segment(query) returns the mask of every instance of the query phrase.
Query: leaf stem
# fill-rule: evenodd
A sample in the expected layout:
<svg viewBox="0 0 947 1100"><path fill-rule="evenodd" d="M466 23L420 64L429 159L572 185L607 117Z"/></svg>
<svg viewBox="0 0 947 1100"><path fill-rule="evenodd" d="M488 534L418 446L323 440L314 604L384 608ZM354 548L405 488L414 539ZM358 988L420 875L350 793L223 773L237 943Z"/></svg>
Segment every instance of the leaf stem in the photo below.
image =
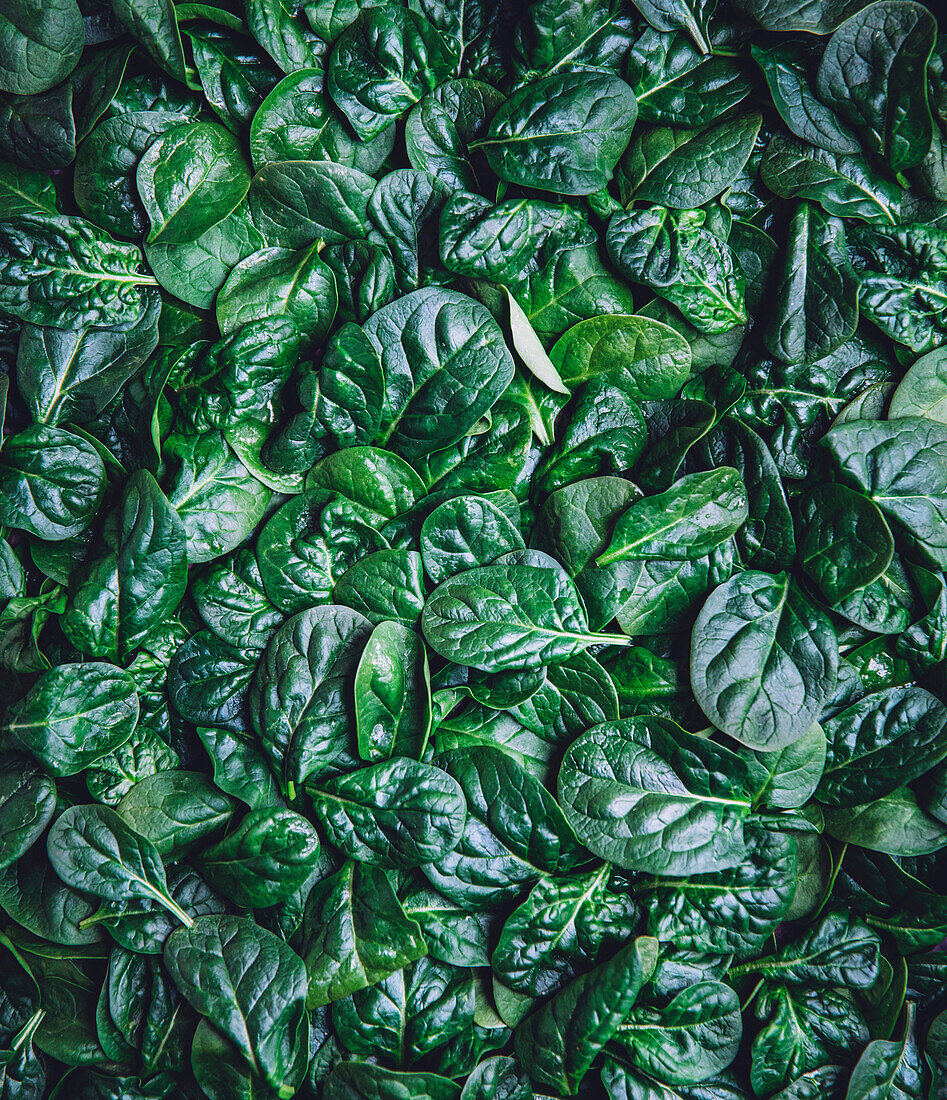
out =
<svg viewBox="0 0 947 1100"><path fill-rule="evenodd" d="M156 892L155 897L162 905L187 927L192 927L194 923L193 918L188 914L169 896Z"/></svg>
<svg viewBox="0 0 947 1100"><path fill-rule="evenodd" d="M592 634L588 636L591 640L592 644L597 643L613 645L626 646L633 644L633 640L630 636L622 635L600 634Z"/></svg>
<svg viewBox="0 0 947 1100"><path fill-rule="evenodd" d="M26 1047L30 1043L39 1025L46 1014L46 1010L39 1008L27 1022L14 1039L11 1048L13 1052L18 1053Z"/></svg>
<svg viewBox="0 0 947 1100"><path fill-rule="evenodd" d="M830 898L848 848L848 842L843 844L837 861L834 861L834 866L827 882L823 896L818 907L812 915L810 919L815 920L823 911Z"/></svg>
<svg viewBox="0 0 947 1100"><path fill-rule="evenodd" d="M747 1010L754 999L760 988L763 984L763 979L759 979L748 996L742 1004L741 1002L741 1012L745 1012ZM732 973L732 969L731 971L728 973Z"/></svg>

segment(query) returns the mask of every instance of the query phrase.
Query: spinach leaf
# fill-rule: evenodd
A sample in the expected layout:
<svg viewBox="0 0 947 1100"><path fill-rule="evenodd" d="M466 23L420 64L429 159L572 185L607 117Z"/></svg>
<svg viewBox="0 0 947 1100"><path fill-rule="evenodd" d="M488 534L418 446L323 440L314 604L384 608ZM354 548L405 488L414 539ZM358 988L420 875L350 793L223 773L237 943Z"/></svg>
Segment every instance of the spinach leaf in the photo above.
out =
<svg viewBox="0 0 947 1100"><path fill-rule="evenodd" d="M36 424L5 440L0 457L0 520L7 526L21 529L49 541L59 541L78 534L87 526L101 501L105 486L105 468L97 449L84 438L56 427Z"/></svg>
<svg viewBox="0 0 947 1100"><path fill-rule="evenodd" d="M705 873L739 865L746 855L743 825L750 808L749 796L740 781L741 771L746 784L746 773L727 750L684 733L674 723L662 718L632 718L596 727L583 735L569 747L560 770L558 788L563 810L580 840L597 855L628 869L675 876Z"/></svg>
<svg viewBox="0 0 947 1100"><path fill-rule="evenodd" d="M287 620L273 635L258 664L251 689L249 703L254 726L273 769L289 793L310 776L335 769L352 752L351 689L360 653L371 632L371 624L356 612L344 607L331 605L313 608Z"/></svg>
<svg viewBox="0 0 947 1100"><path fill-rule="evenodd" d="M619 270L633 281L645 285L675 305L696 328L709 333L723 332L746 321L744 294L745 277L729 247L705 226L705 213L700 210L672 211L657 205L649 209L614 215L610 220L606 239L610 257Z"/></svg>
<svg viewBox="0 0 947 1100"><path fill-rule="evenodd" d="M169 895L164 867L156 849L150 841L134 832L114 811L103 805L72 806L59 817L50 831L47 841L49 859L57 875L70 887L113 901L141 898L155 900L186 926L192 925L192 919Z"/></svg>
<svg viewBox="0 0 947 1100"><path fill-rule="evenodd" d="M883 0L850 16L831 36L819 65L818 86L821 97L866 138L870 149L885 158L894 172L918 165L930 148L931 122L925 95L924 71L933 46L937 26L931 14L920 5L901 4L891 7ZM884 27L884 43L875 36Z"/></svg>
<svg viewBox="0 0 947 1100"><path fill-rule="evenodd" d="M628 1057L632 1064L663 1081L685 1084L706 1080L732 1063L742 1037L742 1022L739 1000L731 986L717 982L698 982L682 991L662 1010L636 1006L618 1028L614 1045L619 1054Z"/></svg>
<svg viewBox="0 0 947 1100"><path fill-rule="evenodd" d="M608 864L588 875L556 879L543 879L534 886L528 897L506 920L491 959L495 974L511 989L537 997L559 988L568 980L597 962L601 956L628 937L634 929L637 911L631 899L609 893L608 886L611 871Z"/></svg>
<svg viewBox="0 0 947 1100"><path fill-rule="evenodd" d="M148 147L138 164L136 175L138 191L150 222L147 243L151 245L192 242L232 212L246 195L250 182L249 171L237 142L225 128L208 122L174 127Z"/></svg>
<svg viewBox="0 0 947 1100"><path fill-rule="evenodd" d="M36 10L25 4L17 4L5 11L0 29L0 88L6 92L30 95L45 91L70 74L81 55L84 37L82 19L78 6L71 0L60 1Z"/></svg>
<svg viewBox="0 0 947 1100"><path fill-rule="evenodd" d="M573 1095L599 1052L612 1038L653 971L657 957L657 942L647 937L640 937L624 947L610 960L588 974L576 979L529 1017L515 1030L514 1041L518 1056L534 1085Z"/></svg>
<svg viewBox="0 0 947 1100"><path fill-rule="evenodd" d="M523 669L559 662L599 642L625 644L624 637L590 633L580 597L571 580L552 558L525 550L522 562L514 552L511 561L467 570L441 583L428 598L422 616L422 627L426 641L442 657L489 672L507 669Z"/></svg>
<svg viewBox="0 0 947 1100"><path fill-rule="evenodd" d="M134 731L139 715L139 699L132 677L122 669L106 663L93 662L80 664L62 664L45 672L30 689L5 715L3 730L32 752L53 775L66 776L79 773L129 739Z"/></svg>
<svg viewBox="0 0 947 1100"><path fill-rule="evenodd" d="M310 879L319 850L319 838L311 824L299 814L287 809L256 809L247 814L234 829L215 844L201 850L198 860L199 867L210 886L242 907L263 909L286 900Z"/></svg>
<svg viewBox="0 0 947 1100"><path fill-rule="evenodd" d="M947 532L942 514L943 500L941 455L947 443L942 426L926 418L903 418L887 422L857 421L835 427L826 437L826 445L844 480L864 492L889 516L915 540L925 554L937 565L947 564Z"/></svg>
<svg viewBox="0 0 947 1100"><path fill-rule="evenodd" d="M330 1003L358 990L367 987L425 955L427 951L419 926L406 916L383 871L368 864L349 861L337 873L317 884L309 896L303 928L304 956L309 981L307 1003L309 1009Z"/></svg>
<svg viewBox="0 0 947 1100"><path fill-rule="evenodd" d="M231 1039L249 1063L281 1095L291 1095L284 1082L298 1048L306 1043L306 976L302 961L287 944L248 918L212 915L196 918L189 927L178 929L167 938L163 958L175 983L193 1007Z"/></svg>
<svg viewBox="0 0 947 1100"><path fill-rule="evenodd" d="M784 573L777 576L746 570L717 588L702 608L695 623L691 651L691 676L695 695L708 718L721 730L755 749L772 752L794 742L808 730L819 715L834 682L838 663L838 643L829 619L805 598Z"/></svg>
<svg viewBox="0 0 947 1100"><path fill-rule="evenodd" d="M11 754L4 759L0 776L0 837L2 841L0 860L0 869L7 867L19 859L38 840L53 817L56 803L56 784L28 758L20 754Z"/></svg>
<svg viewBox="0 0 947 1100"><path fill-rule="evenodd" d="M613 530L611 545L596 560L597 565L606 565L631 558L699 558L729 538L748 517L745 489L735 470L724 467L705 474L689 474L665 493L645 498L632 504L618 519Z"/></svg>
<svg viewBox="0 0 947 1100"><path fill-rule="evenodd" d="M466 817L466 806L463 793L457 783L439 769L407 758L396 757L349 775L308 786L316 814L332 843L352 858L393 868L417 866L435 861L454 848L460 837Z"/></svg>
<svg viewBox="0 0 947 1100"><path fill-rule="evenodd" d="M629 139L638 112L635 97L629 86L617 77L603 73L579 75L565 72L551 75L517 90L494 114L487 135L471 143L471 148L483 150L494 173L508 182L569 195L588 195L606 185Z"/></svg>

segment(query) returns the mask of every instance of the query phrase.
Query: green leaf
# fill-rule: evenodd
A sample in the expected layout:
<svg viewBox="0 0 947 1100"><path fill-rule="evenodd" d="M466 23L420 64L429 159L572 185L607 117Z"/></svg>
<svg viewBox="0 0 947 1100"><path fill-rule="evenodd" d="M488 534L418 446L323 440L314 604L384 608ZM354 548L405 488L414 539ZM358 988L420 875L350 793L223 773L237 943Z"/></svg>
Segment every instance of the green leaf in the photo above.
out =
<svg viewBox="0 0 947 1100"><path fill-rule="evenodd" d="M747 847L745 859L736 867L675 880L660 879L642 885L639 898L647 908L647 931L663 944L670 944L679 949L723 954L758 950L786 917L797 888L796 844L789 836L749 823L744 830ZM663 1079L663 1073L638 1065Z"/></svg>
<svg viewBox="0 0 947 1100"><path fill-rule="evenodd" d="M649 209L614 215L609 222L606 241L610 259L625 276L648 287L675 305L687 319L703 332L718 333L747 322L744 294L745 277L734 255L727 245L705 226L706 214L701 210L672 211L658 206Z"/></svg>
<svg viewBox="0 0 947 1100"><path fill-rule="evenodd" d="M116 807L116 812L133 831L151 841L162 858L175 859L203 844L226 827L233 814L233 800L220 792L202 773L185 771L163 771L143 778L133 786Z"/></svg>
<svg viewBox="0 0 947 1100"><path fill-rule="evenodd" d="M244 817L236 828L215 844L201 850L198 860L200 870L212 887L241 907L262 909L286 900L309 881L316 867L320 844L317 833L307 819L290 809L254 809Z"/></svg>
<svg viewBox="0 0 947 1100"><path fill-rule="evenodd" d="M308 1037L305 1007L306 975L302 960L277 936L244 917L210 915L196 918L190 927L177 929L169 936L164 949L164 961L174 981L190 1004L234 1042L253 1070L261 1075L275 1089L280 1089L300 1048L304 1048Z"/></svg>
<svg viewBox="0 0 947 1100"><path fill-rule="evenodd" d="M764 1022L752 1045L750 1076L754 1091L761 1094L786 1085L786 1089L778 1094L786 1100L804 1100L808 1096L825 1096L824 1088L833 1089L829 1095L835 1096L838 1077L831 1074L827 1078L816 1071L832 1062L850 1062L870 1035L863 1016L851 999L839 991L765 984L762 989L755 1006L756 1016ZM793 1089L797 1082L799 1091Z"/></svg>
<svg viewBox="0 0 947 1100"><path fill-rule="evenodd" d="M821 59L818 75L819 95L865 138L870 149L885 158L894 173L920 164L930 148L932 129L925 77L927 63L934 45L937 30L934 16L923 6L909 1L898 3L880 0L851 16L832 34Z"/></svg>
<svg viewBox="0 0 947 1100"><path fill-rule="evenodd" d="M513 363L496 322L482 305L459 293L428 286L381 308L366 324L363 331L384 362L384 389L377 441L410 460L458 443L493 405L513 377Z"/></svg>
<svg viewBox="0 0 947 1100"><path fill-rule="evenodd" d="M102 231L80 217L31 213L6 219L0 229L0 308L34 324L62 327L133 325L141 316L146 306L140 288L155 281L137 270L142 258L137 246L115 242Z"/></svg>
<svg viewBox="0 0 947 1100"><path fill-rule="evenodd" d="M179 515L187 535L187 556L190 563L209 561L233 549L247 538L262 517L272 495L271 490L253 476L237 457L219 432L210 431L201 433L173 434L164 441L163 452L167 460L167 497Z"/></svg>
<svg viewBox="0 0 947 1100"><path fill-rule="evenodd" d="M665 127L644 130L630 145L621 162L622 201L628 206L631 202L651 202L674 208L692 209L703 205L727 189L741 173L754 147L762 119L758 113L729 112L703 129L694 130Z"/></svg>
<svg viewBox="0 0 947 1100"><path fill-rule="evenodd" d="M522 536L512 521L486 498L466 496L446 501L431 511L422 524L420 538L421 552L425 571L436 585L459 573L477 566L488 565L504 554L525 548Z"/></svg>
<svg viewBox="0 0 947 1100"><path fill-rule="evenodd" d="M432 957L456 966L489 966L488 932L489 914L473 913L428 887L421 886L409 892L401 899L405 914L419 925Z"/></svg>
<svg viewBox="0 0 947 1100"><path fill-rule="evenodd" d="M11 164L3 164L0 168L0 211L7 217L22 213L30 213L39 212L53 215L57 212L56 190L51 178L42 171Z"/></svg>
<svg viewBox="0 0 947 1100"><path fill-rule="evenodd" d="M187 114L168 111L133 111L110 117L99 123L80 147L76 162L73 186L77 205L85 216L102 228L121 237L138 238L148 224L136 185L135 173L139 159L152 142L172 128L188 122Z"/></svg>
<svg viewBox="0 0 947 1100"><path fill-rule="evenodd" d="M716 589L705 603L694 626L691 649L691 679L695 695L704 713L717 727L752 748L764 751L779 750L804 735L817 719L835 681L838 662L838 643L829 619L806 600L786 576L746 570Z"/></svg>
<svg viewBox="0 0 947 1100"><path fill-rule="evenodd" d="M24 325L17 351L17 380L21 395L29 405L35 422L53 425L66 421L84 425L100 414L135 374L154 350L158 340L159 303L154 300L152 305L135 323L103 328L99 327L74 330Z"/></svg>
<svg viewBox="0 0 947 1100"><path fill-rule="evenodd" d="M320 344L331 328L338 306L338 294L334 275L318 254L318 247L314 244L296 251L281 249L264 249L245 258L233 268L220 290L216 300L216 318L223 335L241 331L242 327L258 319L283 315L293 318L308 343Z"/></svg>
<svg viewBox="0 0 947 1100"><path fill-rule="evenodd" d="M74 69L82 51L84 39L82 17L75 0L59 0L38 5L21 0L6 7L0 19L0 88L5 92L30 95L45 91L66 77Z"/></svg>
<svg viewBox="0 0 947 1100"><path fill-rule="evenodd" d="M746 857L743 824L749 812L749 796L745 793L746 771L728 750L684 732L674 723L662 718L631 718L596 727L581 736L567 751L559 775L558 793L565 814L580 840L595 854L627 869L674 876L708 873L739 865Z"/></svg>
<svg viewBox="0 0 947 1100"><path fill-rule="evenodd" d="M380 525L409 511L424 495L424 484L411 466L396 454L368 447L354 447L341 450L327 456L314 466L307 476L306 483L307 489L322 488L339 494L355 505Z"/></svg>
<svg viewBox="0 0 947 1100"><path fill-rule="evenodd" d="M234 647L210 631L199 631L185 642L176 652L170 664L168 676L168 692L174 707L181 716L194 724L218 726L239 732L244 729L247 692L259 654L259 650Z"/></svg>
<svg viewBox="0 0 947 1100"><path fill-rule="evenodd" d="M612 620L622 604L628 599L641 572L640 565L634 561L618 561L610 565L598 566L595 559L605 552L613 536L613 525L641 495L632 482L616 477L598 477L576 482L552 493L545 502L540 514L541 545L560 561L574 580L587 608L590 625L599 629Z"/></svg>
<svg viewBox="0 0 947 1100"><path fill-rule="evenodd" d="M777 310L767 329L766 342L770 353L788 362L813 362L826 357L852 336L858 321L858 279L850 263L846 249L844 227L839 220L826 217L815 205L801 203L791 222L789 246L777 288Z"/></svg>
<svg viewBox="0 0 947 1100"><path fill-rule="evenodd" d="M911 417L886 422L858 420L833 428L826 437L826 445L844 480L867 494L881 510L917 541L927 556L939 567L947 564L947 462L941 457L947 447L947 429L933 420Z"/></svg>
<svg viewBox="0 0 947 1100"><path fill-rule="evenodd" d="M470 971L445 964L425 956L404 970L394 973L375 985L335 1004L332 1011L332 1022L347 1050L356 1056L382 1056L398 1065L406 1064L405 1051L411 1051L416 1059L434 1060L447 1044L462 1038L472 1031L476 1006L475 988Z"/></svg>
<svg viewBox="0 0 947 1100"><path fill-rule="evenodd" d="M105 540L108 553L75 571L70 578L70 602L60 621L64 633L77 648L92 655L124 661L143 644L183 598L187 582L186 536L180 519L149 473L141 471L130 478L115 515L115 534Z"/></svg>
<svg viewBox="0 0 947 1100"><path fill-rule="evenodd" d="M903 1034L900 1040L874 1040L866 1046L853 1071L846 1095L846 1100L906 1100L919 1095L923 1078L923 1064L914 1033L916 1007L909 1001L905 1009Z"/></svg>
<svg viewBox="0 0 947 1100"><path fill-rule="evenodd" d="M542 880L534 886L529 895L506 920L491 959L494 972L509 988L536 997L551 993L580 972L591 967L633 933L637 917L637 908L630 898L608 890L611 868L606 864L599 870L583 876Z"/></svg>
<svg viewBox="0 0 947 1100"><path fill-rule="evenodd" d="M892 339L918 353L930 351L943 341L947 311L943 273L947 236L939 227L918 223L901 228L853 226L849 242L853 263L861 279L859 302L861 314Z"/></svg>
<svg viewBox="0 0 947 1100"><path fill-rule="evenodd" d="M254 221L270 245L293 249L300 248L322 239L326 244L343 243L349 239L366 237L368 230L367 204L376 184L372 177L357 169L327 161L299 160L270 164L259 170L253 179L248 198Z"/></svg>
<svg viewBox="0 0 947 1100"><path fill-rule="evenodd" d="M520 1024L514 1034L514 1044L520 1061L535 1086L565 1095L574 1095L599 1052L611 1040L653 972L657 959L658 946L656 941L647 937L639 937L620 950L612 959L573 981Z"/></svg>
<svg viewBox="0 0 947 1100"><path fill-rule="evenodd" d="M625 82L608 73L586 71L581 73L558 72L516 90L494 114L486 136L471 143L471 148L483 150L494 172L503 180L527 187L569 195L589 195L606 185L628 141L638 112L634 94Z"/></svg>
<svg viewBox="0 0 947 1100"><path fill-rule="evenodd" d="M410 1072L401 1073L363 1062L342 1062L331 1073L325 1082L324 1093L325 1100L398 1100L410 1096L412 1100L459 1100L459 1085L449 1079L432 1074Z"/></svg>
<svg viewBox="0 0 947 1100"><path fill-rule="evenodd" d="M355 711L359 757L366 761L382 760L399 755L422 757L432 722L428 663L425 649L418 635L400 622L383 621L375 627L360 658L355 680Z"/></svg>
<svg viewBox="0 0 947 1100"><path fill-rule="evenodd" d="M362 141L372 140L451 73L448 43L425 17L406 8L367 9L339 36L328 59L327 89Z"/></svg>
<svg viewBox="0 0 947 1100"><path fill-rule="evenodd" d="M922 856L938 851L947 845L947 827L922 811L911 788L904 787L864 805L845 807L825 807L824 813L826 833L846 843L857 844L863 848L900 857Z"/></svg>
<svg viewBox="0 0 947 1100"><path fill-rule="evenodd" d="M114 811L105 806L87 805L69 808L54 823L47 840L49 858L57 875L70 887L113 901L142 898L155 900L186 926L191 926L192 920L170 896L163 864L157 851L150 841L132 831Z"/></svg>
<svg viewBox="0 0 947 1100"><path fill-rule="evenodd" d="M421 555L415 551L389 549L376 551L360 558L340 576L332 591L333 601L358 611L376 626L388 621L397 622L417 633L425 599L425 585Z"/></svg>
<svg viewBox="0 0 947 1100"><path fill-rule="evenodd" d="M601 566L632 558L692 559L702 557L734 534L747 518L746 489L735 469L723 467L713 471L687 475L666 492L637 501L617 519L608 549L595 560Z"/></svg>
<svg viewBox="0 0 947 1100"><path fill-rule="evenodd" d="M289 500L265 525L258 540L257 557L267 596L278 608L289 613L298 612L318 602L328 603L336 583L350 567L387 545L387 540L376 530L380 519L364 508L346 501L340 494L321 489L312 489ZM384 502L390 488L380 481L374 486L378 497Z"/></svg>
<svg viewBox="0 0 947 1100"><path fill-rule="evenodd" d="M474 568L446 580L428 597L422 617L422 627L427 643L444 658L487 671L533 668L561 661L600 641L624 644L624 638L590 633L581 599L572 581L553 559L536 551L524 551L508 563Z"/></svg>
<svg viewBox="0 0 947 1100"><path fill-rule="evenodd" d="M937 349L916 360L904 376L892 395L888 409L888 416L891 420L909 417L922 417L947 425L947 349Z"/></svg>
<svg viewBox="0 0 947 1100"><path fill-rule="evenodd" d="M45 425L31 425L15 435L6 437L0 457L0 522L7 526L21 529L48 541L59 541L77 535L85 529L100 504L105 489L105 469L96 447L82 437L59 428Z"/></svg>
<svg viewBox="0 0 947 1100"><path fill-rule="evenodd" d="M769 189L782 198L808 199L819 203L828 214L837 217L854 217L888 226L899 221L903 191L883 176L862 156L829 151L777 133L769 143L760 166L761 179Z"/></svg>
<svg viewBox="0 0 947 1100"><path fill-rule="evenodd" d="M369 202L368 213L374 226L369 235L371 240L385 248L393 260L397 284L400 290L407 293L423 286L441 281L441 265L437 245L437 228L442 210L450 194L446 185L435 175L413 169L399 169L384 176L377 185Z"/></svg>
<svg viewBox="0 0 947 1100"><path fill-rule="evenodd" d="M56 776L67 776L79 773L129 739L138 721L139 703L133 679L127 672L107 663L67 664L58 665L44 673L18 702L8 709L4 722L4 730L32 752Z"/></svg>
<svg viewBox="0 0 947 1100"><path fill-rule="evenodd" d="M827 742L823 727L815 722L808 732L784 749L773 752L756 752L754 756L765 777L763 786L756 796L764 805L779 809L801 808L812 796L823 774L827 750Z"/></svg>
<svg viewBox="0 0 947 1100"><path fill-rule="evenodd" d="M43 845L34 845L28 852L0 872L0 903L8 916L41 940L65 946L80 946L93 944L103 936L94 924L87 926L84 922L96 911L96 899L65 884L54 871Z"/></svg>
<svg viewBox="0 0 947 1100"><path fill-rule="evenodd" d="M935 696L917 686L893 687L866 695L823 723L828 743L826 766L817 793L819 800L829 805L857 805L888 794L922 774L947 753L947 709Z"/></svg>
<svg viewBox="0 0 947 1100"><path fill-rule="evenodd" d="M212 761L214 772L214 783L221 790L240 800L253 809L280 806L281 802L275 778L263 753L254 737L247 733L203 727L198 729L198 735Z"/></svg>
<svg viewBox="0 0 947 1100"><path fill-rule="evenodd" d="M829 912L818 924L793 942L786 945L774 956L744 964L740 969L788 983L824 985L868 989L877 977L881 943L879 935L854 914L846 912Z"/></svg>
<svg viewBox="0 0 947 1100"><path fill-rule="evenodd" d="M264 243L262 236L250 219L249 204L245 200L237 206L232 213L208 229L193 242L169 245L159 244L145 247L146 257L156 278L163 288L190 305L203 309L209 309L233 266L261 248Z"/></svg>
<svg viewBox="0 0 947 1100"><path fill-rule="evenodd" d="M786 126L798 137L831 153L842 154L858 154L862 150L854 135L829 106L825 105L816 95L814 83L809 74L810 53L802 46L789 41L770 46L752 44L750 50L752 57L761 68L775 107Z"/></svg>
<svg viewBox="0 0 947 1100"><path fill-rule="evenodd" d="M638 100L639 118L642 122L665 126L678 125L689 128L703 127L746 99L753 87L744 70L729 57L703 54L683 32L665 34L648 27L637 38L629 53L627 78Z"/></svg>
<svg viewBox="0 0 947 1100"><path fill-rule="evenodd" d="M349 861L337 872L314 887L309 897L303 931L304 956L309 980L307 1006L311 1009L327 1004L373 984L426 954L427 949L418 924L406 917L383 871L370 865Z"/></svg>
<svg viewBox="0 0 947 1100"><path fill-rule="evenodd" d="M16 861L33 846L53 817L56 805L56 785L28 757L17 753L6 753L0 763L0 854L0 869L7 867Z"/></svg>
<svg viewBox="0 0 947 1100"><path fill-rule="evenodd" d="M692 1084L706 1080L730 1065L739 1049L743 1029L739 998L734 990L721 982L699 982L681 991L664 1009L637 1006L633 1008L616 1032L614 1043L619 1055L628 1058L634 1066L663 1081L675 1084Z"/></svg>
<svg viewBox="0 0 947 1100"><path fill-rule="evenodd" d="M709 34L707 24L713 8L706 0L635 0L635 5L646 20L655 28L662 31L684 30L691 38L701 53L710 53Z"/></svg>
<svg viewBox="0 0 947 1100"><path fill-rule="evenodd" d="M869 499L841 485L827 484L816 487L801 506L800 511L804 526L799 546L800 565L831 606L835 605L882 577L890 565L894 549L894 540L881 512Z"/></svg>
<svg viewBox="0 0 947 1100"><path fill-rule="evenodd" d="M354 610L331 605L312 608L286 621L276 630L259 662L251 690L250 709L257 734L273 768L287 790L311 776L334 769L351 754L353 738L351 688L361 651L371 632L371 624Z"/></svg>
<svg viewBox="0 0 947 1100"><path fill-rule="evenodd" d="M284 72L292 73L321 58L324 48L323 41L304 22L301 14L294 5L283 0L251 0L246 9L246 18L253 36L268 53Z"/></svg>
<svg viewBox="0 0 947 1100"><path fill-rule="evenodd" d="M171 0L112 0L112 7L116 17L172 77L186 82L187 68L174 6Z"/></svg>
<svg viewBox="0 0 947 1100"><path fill-rule="evenodd" d="M515 1059L503 1056L488 1058L481 1062L467 1080L462 1091L460 1100L531 1100L532 1096L528 1081L523 1076L518 1063Z"/></svg>
<svg viewBox="0 0 947 1100"><path fill-rule="evenodd" d="M351 858L393 869L413 867L435 861L454 848L462 832L467 812L463 793L456 781L437 767L402 757L395 757L345 776L307 784L315 812L331 843Z"/></svg>
<svg viewBox="0 0 947 1100"><path fill-rule="evenodd" d="M239 144L228 130L210 123L189 124L173 128L149 146L139 162L136 175L139 194L151 224L147 239L149 245L193 242L232 212L245 196L250 184L250 173Z"/></svg>
<svg viewBox="0 0 947 1100"><path fill-rule="evenodd" d="M501 93L483 81L466 78L442 82L413 108L405 123L405 142L409 161L414 168L433 173L450 187L463 191L476 191L478 168L481 174L486 174L469 149L470 144L484 134L491 116L503 101Z"/></svg>
<svg viewBox="0 0 947 1100"><path fill-rule="evenodd" d="M589 858L552 794L512 756L493 742L475 747L458 749L438 754L438 764L460 784L466 798L468 812L463 831L454 848L423 868L425 875L439 891L473 911L517 895L525 883L533 882L545 875L568 875Z"/></svg>
<svg viewBox="0 0 947 1100"><path fill-rule="evenodd" d="M822 0L818 3L801 5L793 3L788 4L783 0L735 0L735 5L739 10L753 19L763 28L774 31L804 31L819 35L830 33L854 10L864 5L864 0Z"/></svg>
<svg viewBox="0 0 947 1100"><path fill-rule="evenodd" d="M266 644L273 629L281 623L283 617L266 596L256 558L250 550L237 550L230 556L219 560L206 572L192 581L191 592L201 617L210 628L231 645L261 648Z"/></svg>

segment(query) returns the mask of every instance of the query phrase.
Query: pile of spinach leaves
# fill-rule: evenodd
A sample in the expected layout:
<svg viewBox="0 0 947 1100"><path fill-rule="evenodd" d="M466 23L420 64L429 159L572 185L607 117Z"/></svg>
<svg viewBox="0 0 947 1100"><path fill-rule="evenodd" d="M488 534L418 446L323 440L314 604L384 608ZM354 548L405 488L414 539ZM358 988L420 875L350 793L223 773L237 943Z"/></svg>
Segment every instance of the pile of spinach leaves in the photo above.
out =
<svg viewBox="0 0 947 1100"><path fill-rule="evenodd" d="M232 0L5 0L0 18L0 1100L914 1100L947 1098L947 320L947 32L940 3L902 0Z"/></svg>

